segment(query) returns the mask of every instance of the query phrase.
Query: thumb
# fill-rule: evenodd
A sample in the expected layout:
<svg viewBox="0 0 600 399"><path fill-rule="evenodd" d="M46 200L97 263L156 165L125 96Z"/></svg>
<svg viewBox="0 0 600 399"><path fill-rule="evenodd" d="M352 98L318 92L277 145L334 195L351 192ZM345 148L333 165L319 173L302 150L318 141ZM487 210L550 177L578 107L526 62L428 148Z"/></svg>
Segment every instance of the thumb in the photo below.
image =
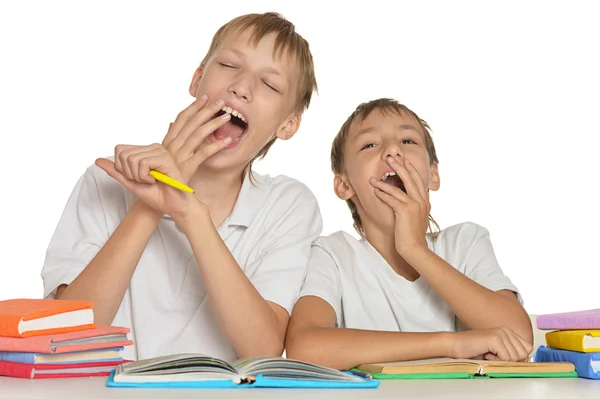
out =
<svg viewBox="0 0 600 399"><path fill-rule="evenodd" d="M95 163L98 167L105 171L109 176L116 180L124 186L129 190L135 193L137 188L141 183L130 180L117 170L114 162L108 159L102 158L98 158Z"/></svg>

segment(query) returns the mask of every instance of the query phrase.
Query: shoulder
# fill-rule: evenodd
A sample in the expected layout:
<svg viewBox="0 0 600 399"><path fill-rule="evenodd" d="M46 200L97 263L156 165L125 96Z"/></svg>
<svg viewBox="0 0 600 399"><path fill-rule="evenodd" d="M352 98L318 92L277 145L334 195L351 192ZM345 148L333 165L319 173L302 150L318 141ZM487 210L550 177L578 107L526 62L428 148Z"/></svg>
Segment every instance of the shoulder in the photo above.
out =
<svg viewBox="0 0 600 399"><path fill-rule="evenodd" d="M362 241L343 231L339 231L328 235L317 238L312 244L313 248L317 248L329 254L333 259L338 258L341 256L347 256L359 252L362 246Z"/></svg>
<svg viewBox="0 0 600 399"><path fill-rule="evenodd" d="M312 191L303 183L295 179L282 175L274 177L253 173L254 180L249 182L245 183L249 187L244 195L244 201L252 203L250 206L259 214L264 215L265 220L269 220L273 223L279 224L291 217L295 220L304 218L312 220L316 217L320 220L320 209L316 198Z"/></svg>
<svg viewBox="0 0 600 399"><path fill-rule="evenodd" d="M269 175L263 175L253 172L253 183L256 189L263 191L266 196L279 199L286 202L288 204L298 202L316 203L316 198L313 193L307 185L293 178L284 175L280 175L273 177Z"/></svg>
<svg viewBox="0 0 600 399"><path fill-rule="evenodd" d="M484 227L478 224L471 222L465 222L453 225L441 230L437 237L436 242L441 243L449 242L454 243L460 242L465 243L476 241L485 236L489 236L489 231Z"/></svg>

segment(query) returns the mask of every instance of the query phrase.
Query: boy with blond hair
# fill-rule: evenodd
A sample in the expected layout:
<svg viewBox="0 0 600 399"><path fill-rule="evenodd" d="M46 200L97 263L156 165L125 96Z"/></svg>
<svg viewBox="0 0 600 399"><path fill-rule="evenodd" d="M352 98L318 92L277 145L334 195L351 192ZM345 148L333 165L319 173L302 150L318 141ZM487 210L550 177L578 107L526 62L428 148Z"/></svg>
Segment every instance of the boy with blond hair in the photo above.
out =
<svg viewBox="0 0 600 399"><path fill-rule="evenodd" d="M130 327L134 346L126 349L123 357L134 360L182 352L198 352L228 360L249 356L281 354L290 313L297 298L307 263L311 242L321 233L322 223L316 199L306 185L285 176L272 177L253 173L251 166L256 159L265 155L276 139L289 140L297 131L317 85L309 45L295 30L294 25L276 13L242 15L232 20L217 31L205 57L193 75L189 90L195 101L178 115L161 143L147 146L117 145L113 159L98 159L79 180L68 202L50 243L42 272L45 297L94 301L95 323ZM194 194L185 193L155 180L149 170L157 170L192 187Z"/></svg>

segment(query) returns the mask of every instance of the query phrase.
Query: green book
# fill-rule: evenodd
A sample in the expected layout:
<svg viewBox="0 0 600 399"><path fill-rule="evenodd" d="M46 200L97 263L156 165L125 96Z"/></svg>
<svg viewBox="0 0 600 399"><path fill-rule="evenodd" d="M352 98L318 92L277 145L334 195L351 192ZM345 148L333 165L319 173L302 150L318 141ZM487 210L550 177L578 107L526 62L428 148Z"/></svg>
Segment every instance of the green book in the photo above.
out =
<svg viewBox="0 0 600 399"><path fill-rule="evenodd" d="M553 363L545 362L511 362L442 358L413 361L361 365L356 368L358 371L370 374L373 378L383 380L388 379L392 380L401 379L463 379L486 378L574 378L578 376L572 363L562 362Z"/></svg>

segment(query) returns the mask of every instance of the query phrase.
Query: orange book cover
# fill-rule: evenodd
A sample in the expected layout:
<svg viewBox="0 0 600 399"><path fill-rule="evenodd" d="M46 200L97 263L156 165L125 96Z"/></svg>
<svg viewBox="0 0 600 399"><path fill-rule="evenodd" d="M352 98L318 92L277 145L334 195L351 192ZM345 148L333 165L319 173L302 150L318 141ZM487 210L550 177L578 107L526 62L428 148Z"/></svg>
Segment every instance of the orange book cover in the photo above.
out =
<svg viewBox="0 0 600 399"><path fill-rule="evenodd" d="M20 326L23 322L61 314L69 312L93 308L93 303L86 301L18 298L10 300L0 301L0 336L9 337L22 337L53 334L94 328L97 326L93 322L69 327L58 327L20 332Z"/></svg>

